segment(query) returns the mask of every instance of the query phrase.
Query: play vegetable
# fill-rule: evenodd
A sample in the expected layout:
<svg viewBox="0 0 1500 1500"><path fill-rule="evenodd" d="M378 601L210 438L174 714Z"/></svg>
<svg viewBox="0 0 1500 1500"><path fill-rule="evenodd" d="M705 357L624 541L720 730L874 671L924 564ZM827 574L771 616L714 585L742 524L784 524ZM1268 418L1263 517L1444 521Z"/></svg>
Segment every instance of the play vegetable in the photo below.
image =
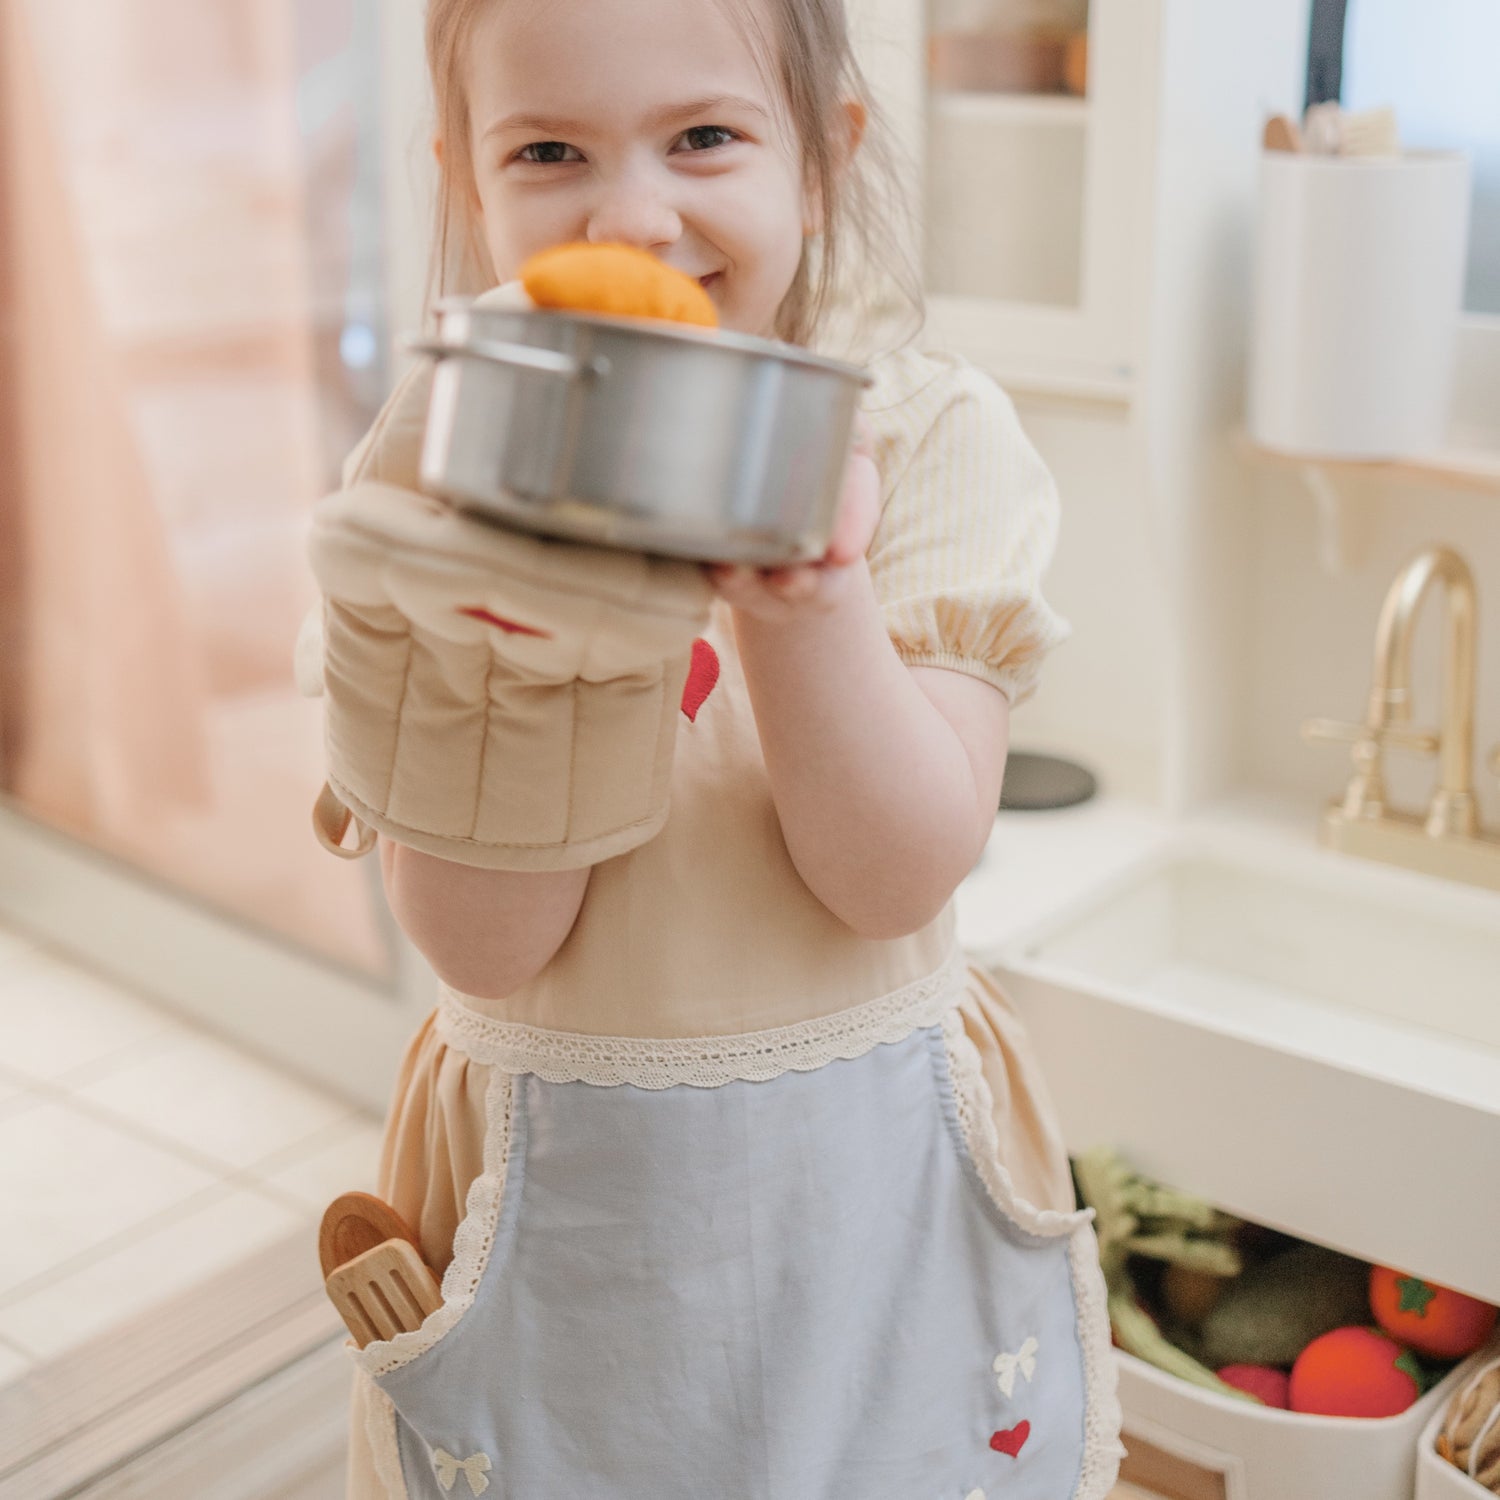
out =
<svg viewBox="0 0 1500 1500"><path fill-rule="evenodd" d="M1496 1325L1497 1308L1466 1295L1388 1267L1373 1266L1369 1278L1370 1309L1378 1324L1393 1338L1426 1355L1445 1359L1463 1357L1480 1348Z"/></svg>
<svg viewBox="0 0 1500 1500"><path fill-rule="evenodd" d="M1326 1333L1309 1344L1294 1363L1290 1378L1290 1406L1293 1411L1333 1416L1376 1418L1395 1415L1409 1408L1421 1393L1422 1377L1413 1355L1377 1330L1361 1326L1348 1326Z"/></svg>

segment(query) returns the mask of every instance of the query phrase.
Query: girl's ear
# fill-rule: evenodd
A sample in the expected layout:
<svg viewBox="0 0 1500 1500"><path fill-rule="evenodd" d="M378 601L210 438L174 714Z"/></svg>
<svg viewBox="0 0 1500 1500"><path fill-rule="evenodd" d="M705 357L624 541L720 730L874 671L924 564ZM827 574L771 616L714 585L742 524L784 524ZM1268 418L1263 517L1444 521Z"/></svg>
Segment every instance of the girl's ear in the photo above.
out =
<svg viewBox="0 0 1500 1500"><path fill-rule="evenodd" d="M864 135L868 119L867 108L859 99L846 99L840 104L843 116L841 138L835 143L836 171L841 174L850 164L857 151ZM822 232L823 212L820 196L813 186L807 194L803 228L805 235L811 236Z"/></svg>
<svg viewBox="0 0 1500 1500"><path fill-rule="evenodd" d="M867 126L868 116L866 107L863 102L857 99L844 100L842 106L846 119L846 132L840 155L840 168L846 167L855 155L861 143Z"/></svg>

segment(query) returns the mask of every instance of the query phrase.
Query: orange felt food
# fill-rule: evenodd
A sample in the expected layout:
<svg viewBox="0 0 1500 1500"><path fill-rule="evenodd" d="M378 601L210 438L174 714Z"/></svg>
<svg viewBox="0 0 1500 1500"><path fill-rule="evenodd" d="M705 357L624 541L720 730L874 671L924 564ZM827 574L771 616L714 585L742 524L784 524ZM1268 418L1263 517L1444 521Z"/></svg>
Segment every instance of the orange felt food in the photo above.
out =
<svg viewBox="0 0 1500 1500"><path fill-rule="evenodd" d="M1372 1265L1370 1280L1370 1304L1377 1322L1390 1336L1425 1354L1440 1358L1460 1358L1476 1350L1486 1341L1498 1320L1495 1306L1391 1268Z"/></svg>
<svg viewBox="0 0 1500 1500"><path fill-rule="evenodd" d="M1396 1415L1411 1406L1421 1393L1411 1354L1380 1332L1363 1326L1343 1326L1318 1337L1306 1346L1292 1367L1289 1380L1289 1407L1296 1412L1326 1415L1375 1418Z"/></svg>
<svg viewBox="0 0 1500 1500"><path fill-rule="evenodd" d="M669 266L645 250L621 244L570 243L539 252L523 264L518 275L525 290L537 307L620 316L652 318L716 328L717 310L704 288L695 279Z"/></svg>

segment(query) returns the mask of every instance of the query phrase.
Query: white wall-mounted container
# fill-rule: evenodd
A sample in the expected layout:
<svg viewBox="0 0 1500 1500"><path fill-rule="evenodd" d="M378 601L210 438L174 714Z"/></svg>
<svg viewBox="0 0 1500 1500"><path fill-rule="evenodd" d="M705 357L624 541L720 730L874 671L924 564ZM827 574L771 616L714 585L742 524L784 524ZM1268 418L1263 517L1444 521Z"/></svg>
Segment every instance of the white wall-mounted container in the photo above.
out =
<svg viewBox="0 0 1500 1500"><path fill-rule="evenodd" d="M1256 243L1254 315L1251 328L1249 426L1253 440L1275 450L1307 456L1392 459L1442 448L1449 421L1455 346L1461 309L1470 199L1470 166L1463 154L1412 152L1395 157L1347 157L1268 151L1262 157Z"/></svg>
<svg viewBox="0 0 1500 1500"><path fill-rule="evenodd" d="M1414 1500L1429 1500L1416 1486L1418 1446L1435 1413L1441 1416L1453 1391L1495 1352L1491 1349L1462 1362L1405 1412L1386 1418L1323 1417L1259 1406L1204 1390L1117 1349L1126 1448L1133 1438L1181 1461L1192 1493L1232 1500ZM1432 1490L1430 1500L1446 1500L1460 1491Z"/></svg>

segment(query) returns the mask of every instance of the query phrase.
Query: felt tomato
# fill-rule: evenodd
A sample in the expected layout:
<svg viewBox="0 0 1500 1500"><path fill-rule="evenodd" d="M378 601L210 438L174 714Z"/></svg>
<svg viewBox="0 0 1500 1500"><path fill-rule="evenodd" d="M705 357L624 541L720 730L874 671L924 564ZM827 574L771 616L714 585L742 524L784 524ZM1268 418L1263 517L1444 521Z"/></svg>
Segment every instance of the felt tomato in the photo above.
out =
<svg viewBox="0 0 1500 1500"><path fill-rule="evenodd" d="M1289 1379L1287 1373L1272 1366L1249 1364L1232 1364L1218 1369L1216 1373L1225 1383L1257 1397L1268 1406L1287 1410L1289 1402Z"/></svg>
<svg viewBox="0 0 1500 1500"><path fill-rule="evenodd" d="M1382 1328L1394 1338L1424 1354L1444 1359L1461 1358L1481 1347L1497 1323L1496 1307L1455 1291L1387 1267L1373 1265L1370 1275L1370 1303L1373 1316Z"/></svg>
<svg viewBox="0 0 1500 1500"><path fill-rule="evenodd" d="M1378 1418L1398 1414L1413 1405L1421 1391L1420 1371L1412 1354L1375 1329L1346 1325L1314 1339L1297 1358L1289 1379L1289 1404L1292 1411L1325 1415Z"/></svg>

